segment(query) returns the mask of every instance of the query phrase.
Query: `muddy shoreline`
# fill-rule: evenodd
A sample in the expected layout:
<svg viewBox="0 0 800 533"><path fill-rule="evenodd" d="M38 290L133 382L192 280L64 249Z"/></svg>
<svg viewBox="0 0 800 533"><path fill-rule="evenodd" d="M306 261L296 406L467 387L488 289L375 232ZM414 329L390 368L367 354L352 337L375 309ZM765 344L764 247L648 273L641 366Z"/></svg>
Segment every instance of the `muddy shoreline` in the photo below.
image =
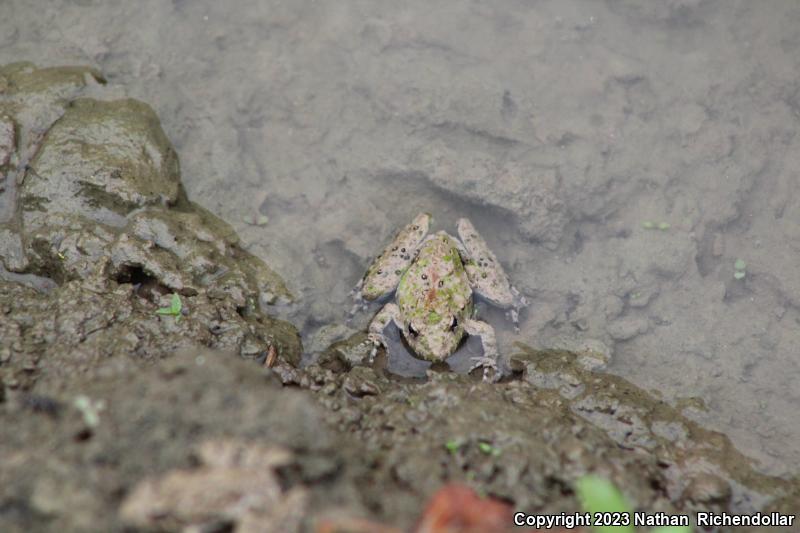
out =
<svg viewBox="0 0 800 533"><path fill-rule="evenodd" d="M588 346L582 351L535 350L519 344L510 355L512 374L497 385L439 368L426 370L425 379L408 380L366 363L363 333L332 344L301 369L303 350L296 327L274 316L275 306L293 299L279 275L243 249L230 226L188 200L183 190L177 156L153 111L142 102L121 97L96 70L81 67L39 68L27 62L0 67L0 262L0 457L0 522L4 531L62 530L101 531L237 527L242 531L315 529L323 520L338 524L357 517L410 529L428 500L443 484L457 482L527 512L552 513L577 511L573 483L591 471L615 481L637 510L672 513L702 510L737 512L796 512L800 482L761 474L722 434L704 428L684 414L704 407L691 399L672 405L618 377L591 370L606 356ZM230 502L254 497L263 503L242 510ZM182 308L171 314L158 312L168 307L177 294Z"/></svg>

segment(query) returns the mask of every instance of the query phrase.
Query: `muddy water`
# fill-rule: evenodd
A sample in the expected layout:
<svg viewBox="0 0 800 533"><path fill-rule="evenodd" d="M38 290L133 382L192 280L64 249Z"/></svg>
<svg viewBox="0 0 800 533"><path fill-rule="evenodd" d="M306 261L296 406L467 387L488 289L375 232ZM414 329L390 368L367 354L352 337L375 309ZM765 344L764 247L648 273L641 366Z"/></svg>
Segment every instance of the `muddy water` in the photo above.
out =
<svg viewBox="0 0 800 533"><path fill-rule="evenodd" d="M578 347L587 343L610 355L609 369L673 401L692 396L706 405L688 414L708 427L723 431L767 473L786 474L800 472L800 372L796 347L800 342L800 138L796 135L800 124L800 7L793 1L772 2L768 11L748 2L677 0L650 5L627 1L462 2L296 2L240 1L233 6L213 1L55 1L40 5L20 0L0 1L0 64L25 59L41 65L91 64L131 95L153 104L178 152L189 197L234 224L247 247L281 273L299 300L285 311L312 349L347 333L320 329L345 322L350 305L348 293L367 265L396 229L421 210L435 214L435 228L453 231L456 218L469 216L533 304L523 315L520 334L515 334L497 311L481 311L498 328L501 350L519 339L540 347ZM370 313L361 313L352 326L364 327Z"/></svg>

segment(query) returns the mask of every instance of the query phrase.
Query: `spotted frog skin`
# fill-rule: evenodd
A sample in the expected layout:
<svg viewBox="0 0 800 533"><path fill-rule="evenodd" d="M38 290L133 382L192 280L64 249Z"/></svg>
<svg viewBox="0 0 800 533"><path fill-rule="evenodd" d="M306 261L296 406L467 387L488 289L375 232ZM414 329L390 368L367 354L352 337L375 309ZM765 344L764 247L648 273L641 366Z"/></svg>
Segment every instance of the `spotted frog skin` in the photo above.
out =
<svg viewBox="0 0 800 533"><path fill-rule="evenodd" d="M528 303L511 284L501 265L469 220L462 217L457 223L458 239L442 231L427 236L431 218L429 214L423 213L416 216L410 224L401 230L390 244L373 262L356 288L356 301L373 301L395 292L394 302L386 303L370 324L368 334L375 347L372 352L373 357L380 345L387 346L383 333L390 321L399 328L408 344L418 357L431 362L443 361L455 352L465 334L481 337L483 356L475 358L473 368L484 367L484 380L489 380L490 370L494 381L500 377L497 365L498 354L494 329L488 324L473 318L473 292L497 306L507 309L516 325L519 309Z"/></svg>

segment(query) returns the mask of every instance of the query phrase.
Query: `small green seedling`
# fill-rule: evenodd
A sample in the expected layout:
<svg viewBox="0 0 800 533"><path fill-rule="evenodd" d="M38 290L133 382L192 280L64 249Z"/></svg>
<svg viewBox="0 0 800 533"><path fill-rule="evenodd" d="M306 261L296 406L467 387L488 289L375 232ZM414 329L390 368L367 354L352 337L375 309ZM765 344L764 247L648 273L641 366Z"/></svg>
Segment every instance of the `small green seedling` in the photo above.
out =
<svg viewBox="0 0 800 533"><path fill-rule="evenodd" d="M500 456L500 450L488 443L484 442L480 442L478 445L479 450L483 453L487 455L491 455L495 457Z"/></svg>
<svg viewBox="0 0 800 533"><path fill-rule="evenodd" d="M173 293L171 299L171 303L170 307L159 308L155 313L162 315L175 316L175 323L179 322L182 312L182 302L179 295L177 293Z"/></svg>
<svg viewBox="0 0 800 533"><path fill-rule="evenodd" d="M667 230L672 226L668 222L655 222L650 220L642 222L642 229L653 230L657 229L663 231Z"/></svg>
<svg viewBox="0 0 800 533"><path fill-rule="evenodd" d="M80 411L85 424L90 428L96 428L100 422L99 414L105 407L105 402L101 400L92 401L88 396L82 395L78 395L73 402L74 407Z"/></svg>
<svg viewBox="0 0 800 533"><path fill-rule="evenodd" d="M248 214L243 216L243 220L246 224L250 225L259 226L266 226L269 222L269 217L259 213L254 214Z"/></svg>
<svg viewBox="0 0 800 533"><path fill-rule="evenodd" d="M631 518L628 523L632 524L632 515L631 510L621 493L611 482L599 476L587 475L578 480L575 487L583 508L593 516L597 513L628 513ZM613 532L634 533L633 525L621 526L610 526L594 525L593 530L597 533L609 533Z"/></svg>
<svg viewBox="0 0 800 533"><path fill-rule="evenodd" d="M459 451L462 445L463 444L459 441L454 439L449 441L445 444L445 448L452 454L454 454Z"/></svg>
<svg viewBox="0 0 800 533"><path fill-rule="evenodd" d="M634 533L633 520L633 512L621 493L611 482L601 477L593 475L587 475L577 481L575 488L584 510L593 516L597 513L613 513L626 514L630 517L628 521L629 525L595 525L591 527L595 533ZM653 529L651 533L691 533L691 526L663 526Z"/></svg>
<svg viewBox="0 0 800 533"><path fill-rule="evenodd" d="M746 269L747 265L745 261L741 258L737 258L734 264L734 279L739 280L746 278Z"/></svg>

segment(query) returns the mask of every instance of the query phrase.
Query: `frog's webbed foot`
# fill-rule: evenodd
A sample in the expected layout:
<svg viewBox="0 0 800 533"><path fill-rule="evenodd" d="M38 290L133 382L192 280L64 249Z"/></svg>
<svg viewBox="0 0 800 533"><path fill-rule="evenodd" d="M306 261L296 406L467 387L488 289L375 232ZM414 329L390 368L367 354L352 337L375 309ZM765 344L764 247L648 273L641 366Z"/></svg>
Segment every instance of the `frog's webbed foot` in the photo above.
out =
<svg viewBox="0 0 800 533"><path fill-rule="evenodd" d="M350 297L354 304L349 312L346 322L349 325L357 312L366 310L368 306L368 302L364 298L361 290L365 279L361 279L355 287L350 291Z"/></svg>
<svg viewBox="0 0 800 533"><path fill-rule="evenodd" d="M483 381L496 382L501 378L501 373L498 364L499 354L497 348L496 338L494 330L488 323L472 319L465 320L464 327L467 334L480 337L483 350L483 355L479 357L475 357L471 359L474 363L469 371L482 367L483 369ZM490 377L490 370L494 370Z"/></svg>
<svg viewBox="0 0 800 533"><path fill-rule="evenodd" d="M369 354L368 358L368 362L371 366L381 346L386 349L387 346L385 337L381 334L368 334L368 341L372 343L372 347Z"/></svg>
<svg viewBox="0 0 800 533"><path fill-rule="evenodd" d="M473 364L469 369L468 373L478 368L483 368L483 381L495 383L500 380L501 374L498 368L498 364L496 358L486 356L472 357Z"/></svg>
<svg viewBox="0 0 800 533"><path fill-rule="evenodd" d="M513 324L515 333L519 333L519 311L529 305L528 299L523 295L512 285L510 285L510 290L513 297L512 305L506 312L506 316Z"/></svg>
<svg viewBox="0 0 800 533"><path fill-rule="evenodd" d="M387 325L391 322L398 324L400 311L397 305L393 303L388 303L383 307L373 319L369 325L367 338L373 345L369 355L369 364L373 362L380 346L387 347L386 337L382 334Z"/></svg>

